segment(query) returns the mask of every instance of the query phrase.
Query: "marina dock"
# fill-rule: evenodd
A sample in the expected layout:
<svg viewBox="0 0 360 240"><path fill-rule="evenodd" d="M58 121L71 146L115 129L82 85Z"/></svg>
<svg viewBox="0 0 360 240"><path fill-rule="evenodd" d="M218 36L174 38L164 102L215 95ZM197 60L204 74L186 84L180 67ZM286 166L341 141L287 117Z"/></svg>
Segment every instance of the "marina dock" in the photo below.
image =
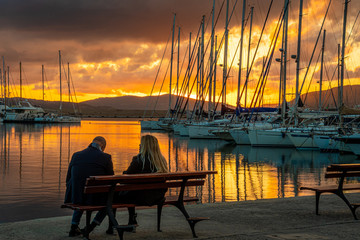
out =
<svg viewBox="0 0 360 240"><path fill-rule="evenodd" d="M358 239L360 235L359 220L354 220L350 211L341 199L334 195L323 195L320 200L320 216L315 215L315 197L311 196L279 199L270 199L236 202L189 205L188 210L192 216L209 216L210 220L199 223L196 228L199 239L309 239ZM180 212L173 207L168 207L163 210L162 225L162 232L156 232L156 209L138 209L138 227L136 233L125 233L123 238L128 240L137 239L192 239L190 228L182 217ZM5 240L35 239L39 240L46 239L58 240L81 239L81 237L67 238L71 217L71 210L69 216L38 219L20 222L0 224L0 239ZM118 239L117 235L106 235L107 218L100 227L96 228L90 236L91 240L107 240ZM117 216L119 223L126 224L128 216L127 211L118 211ZM353 200L359 199L360 193L348 194L349 198Z"/></svg>

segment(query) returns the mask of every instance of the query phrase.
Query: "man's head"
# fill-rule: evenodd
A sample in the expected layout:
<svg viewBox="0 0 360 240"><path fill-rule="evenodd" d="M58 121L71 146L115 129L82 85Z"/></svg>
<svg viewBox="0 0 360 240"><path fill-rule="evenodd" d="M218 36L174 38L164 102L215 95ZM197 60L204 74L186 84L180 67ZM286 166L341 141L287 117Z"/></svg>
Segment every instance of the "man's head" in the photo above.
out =
<svg viewBox="0 0 360 240"><path fill-rule="evenodd" d="M104 151L106 146L106 142L105 138L101 136L98 136L94 138L92 142L95 143L97 143L99 145L102 150L103 151Z"/></svg>

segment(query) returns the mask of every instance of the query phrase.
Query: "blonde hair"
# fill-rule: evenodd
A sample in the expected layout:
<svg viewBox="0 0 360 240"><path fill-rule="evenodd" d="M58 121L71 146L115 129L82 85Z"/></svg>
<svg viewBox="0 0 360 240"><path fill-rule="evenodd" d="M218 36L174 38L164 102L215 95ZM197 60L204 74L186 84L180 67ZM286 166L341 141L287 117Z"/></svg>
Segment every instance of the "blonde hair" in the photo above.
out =
<svg viewBox="0 0 360 240"><path fill-rule="evenodd" d="M146 156L149 159L151 167L155 167L156 169L157 170L153 172L163 173L168 172L168 169L167 164L165 159L161 153L159 145L157 138L151 135L145 135L141 137L140 152L141 160L143 161L143 165L144 167Z"/></svg>

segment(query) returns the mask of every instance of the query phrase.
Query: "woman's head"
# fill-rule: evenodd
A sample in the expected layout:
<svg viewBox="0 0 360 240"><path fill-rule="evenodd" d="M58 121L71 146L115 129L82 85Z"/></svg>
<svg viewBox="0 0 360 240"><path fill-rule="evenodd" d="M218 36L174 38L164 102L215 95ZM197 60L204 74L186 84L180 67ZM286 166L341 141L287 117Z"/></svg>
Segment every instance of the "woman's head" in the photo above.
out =
<svg viewBox="0 0 360 240"><path fill-rule="evenodd" d="M152 165L156 167L157 172L168 172L167 164L166 163L165 159L161 153L159 145L157 138L151 135L145 135L141 137L140 150L140 154L143 159L144 159L148 157L152 164Z"/></svg>

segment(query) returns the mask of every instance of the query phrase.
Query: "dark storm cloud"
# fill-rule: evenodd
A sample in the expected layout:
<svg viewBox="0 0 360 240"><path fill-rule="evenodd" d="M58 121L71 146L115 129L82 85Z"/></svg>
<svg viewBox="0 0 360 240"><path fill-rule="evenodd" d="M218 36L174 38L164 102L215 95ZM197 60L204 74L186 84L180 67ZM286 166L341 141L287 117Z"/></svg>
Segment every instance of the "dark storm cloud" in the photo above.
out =
<svg viewBox="0 0 360 240"><path fill-rule="evenodd" d="M127 1L103 0L105 1L91 0L74 1L68 0L13 0L11 1L1 1L0 20L0 30L8 30L33 34L40 38L55 39L76 39L84 42L89 41L101 41L105 39L118 40L128 40L141 39L147 41L162 41L167 35L171 27L173 11L178 14L180 23L189 28L200 23L202 14L209 14L211 9L212 1L204 0L165 0L135 0Z"/></svg>

